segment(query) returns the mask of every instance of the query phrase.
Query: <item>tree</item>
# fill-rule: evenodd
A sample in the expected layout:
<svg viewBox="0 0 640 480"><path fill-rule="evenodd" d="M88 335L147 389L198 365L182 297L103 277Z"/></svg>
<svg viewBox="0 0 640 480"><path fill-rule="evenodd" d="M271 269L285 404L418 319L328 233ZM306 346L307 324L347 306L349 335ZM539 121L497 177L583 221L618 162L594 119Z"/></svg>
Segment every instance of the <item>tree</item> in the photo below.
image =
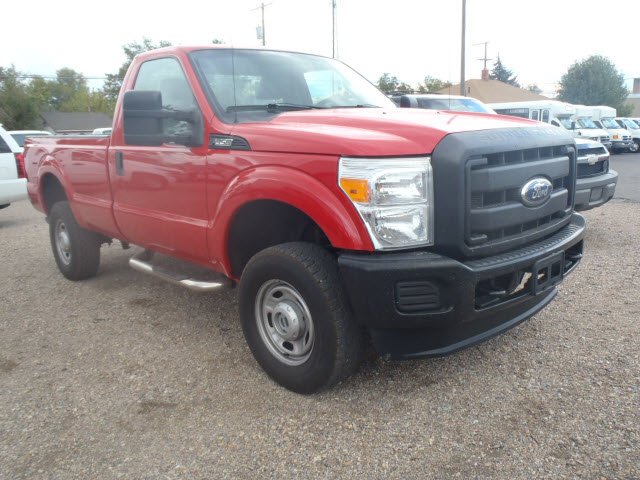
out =
<svg viewBox="0 0 640 480"><path fill-rule="evenodd" d="M402 91L411 91L413 90L411 86L412 85L402 82L397 85L397 90Z"/></svg>
<svg viewBox="0 0 640 480"><path fill-rule="evenodd" d="M22 79L20 78L23 74L15 69L13 65L7 68L0 67L0 121L6 130L23 129L35 129L40 127L40 121L38 103L36 99L30 95L29 89Z"/></svg>
<svg viewBox="0 0 640 480"><path fill-rule="evenodd" d="M418 83L418 90L422 92L436 92L448 87L453 86L451 82L441 80L430 76L425 76L423 84Z"/></svg>
<svg viewBox="0 0 640 480"><path fill-rule="evenodd" d="M534 93L539 94L543 93L542 92L542 89L536 84L531 84L526 87L527 90Z"/></svg>
<svg viewBox="0 0 640 480"><path fill-rule="evenodd" d="M388 73L384 73L379 79L377 83L378 88L383 91L395 91L399 85L399 82L396 76L391 77Z"/></svg>
<svg viewBox="0 0 640 480"><path fill-rule="evenodd" d="M558 93L558 99L572 104L595 105L605 105L616 108L618 116L627 116L631 114L632 107L625 103L628 93L624 80L624 76L620 73L609 58L598 55L594 55L573 64L561 78Z"/></svg>
<svg viewBox="0 0 640 480"><path fill-rule="evenodd" d="M517 80L517 76L512 74L514 73L505 67L502 62L499 55L490 74L490 79L496 80L513 85L520 88L520 85Z"/></svg>
<svg viewBox="0 0 640 480"><path fill-rule="evenodd" d="M111 106L111 112L113 112L125 75L131 63L136 55L147 51L172 45L171 42L162 40L158 44L154 44L150 38L143 37L142 42L133 42L122 46L126 58L124 63L123 63L116 74L106 74L107 79L102 90L104 93L106 100Z"/></svg>
<svg viewBox="0 0 640 480"><path fill-rule="evenodd" d="M224 40L218 39L219 38L215 38L212 40L212 44L224 44Z"/></svg>

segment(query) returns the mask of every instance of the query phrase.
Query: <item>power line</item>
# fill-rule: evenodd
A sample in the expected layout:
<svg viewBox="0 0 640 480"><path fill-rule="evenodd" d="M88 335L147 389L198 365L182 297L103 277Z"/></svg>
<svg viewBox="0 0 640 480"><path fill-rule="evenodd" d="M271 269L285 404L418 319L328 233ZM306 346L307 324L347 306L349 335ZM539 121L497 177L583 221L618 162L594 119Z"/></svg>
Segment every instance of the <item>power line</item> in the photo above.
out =
<svg viewBox="0 0 640 480"><path fill-rule="evenodd" d="M86 77L81 75L79 76L63 76L47 75L27 74L22 75L0 75L0 79L17 79L21 78L34 79L40 78L47 79L67 79L102 80L106 80L110 77ZM121 78L118 79L122 80Z"/></svg>

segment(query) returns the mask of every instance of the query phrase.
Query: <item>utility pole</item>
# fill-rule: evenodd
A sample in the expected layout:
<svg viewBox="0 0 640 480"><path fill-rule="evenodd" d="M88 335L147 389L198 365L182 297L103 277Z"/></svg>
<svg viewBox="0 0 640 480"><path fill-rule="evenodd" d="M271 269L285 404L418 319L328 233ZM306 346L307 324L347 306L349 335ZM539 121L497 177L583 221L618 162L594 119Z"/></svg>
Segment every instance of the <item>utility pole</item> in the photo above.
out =
<svg viewBox="0 0 640 480"><path fill-rule="evenodd" d="M337 0L332 0L332 22L333 26L332 41L332 57L336 59L338 55L337 52L337 13L336 8Z"/></svg>
<svg viewBox="0 0 640 480"><path fill-rule="evenodd" d="M261 2L261 6L251 10L251 11L255 11L256 10L261 9L262 25L262 45L265 46L266 44L265 23L264 10L266 6L271 5L271 3L266 4Z"/></svg>
<svg viewBox="0 0 640 480"><path fill-rule="evenodd" d="M461 72L460 91L460 95L466 96L465 75L465 46L466 12L466 0L462 0L462 23L461 46Z"/></svg>
<svg viewBox="0 0 640 480"><path fill-rule="evenodd" d="M482 80L489 80L489 73L487 69L487 61L493 59L487 58L487 44L490 43L485 41L477 44L472 45L475 46L483 45L483 43L485 48L484 51L484 57L477 60L485 61L484 62L484 67L482 71Z"/></svg>

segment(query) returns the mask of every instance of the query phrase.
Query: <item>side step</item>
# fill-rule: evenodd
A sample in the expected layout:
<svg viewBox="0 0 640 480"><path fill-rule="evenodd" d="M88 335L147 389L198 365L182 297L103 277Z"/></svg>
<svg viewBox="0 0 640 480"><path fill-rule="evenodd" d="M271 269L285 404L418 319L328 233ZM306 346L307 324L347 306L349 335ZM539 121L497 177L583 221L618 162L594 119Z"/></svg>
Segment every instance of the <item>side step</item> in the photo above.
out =
<svg viewBox="0 0 640 480"><path fill-rule="evenodd" d="M141 272L150 274L161 279L194 291L203 292L210 292L232 287L234 282L222 274L160 254L155 254L151 251L145 250L131 257L128 264L134 269Z"/></svg>

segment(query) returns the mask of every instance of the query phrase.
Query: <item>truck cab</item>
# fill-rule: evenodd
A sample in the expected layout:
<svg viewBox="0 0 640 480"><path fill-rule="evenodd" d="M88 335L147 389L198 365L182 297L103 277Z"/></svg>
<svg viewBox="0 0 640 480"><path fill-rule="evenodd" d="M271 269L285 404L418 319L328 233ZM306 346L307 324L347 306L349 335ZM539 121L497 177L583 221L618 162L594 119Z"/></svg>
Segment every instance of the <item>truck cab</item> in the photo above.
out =
<svg viewBox="0 0 640 480"><path fill-rule="evenodd" d="M590 114L590 118L598 128L602 129L608 132L611 139L612 145L610 152L615 153L629 151L633 144L632 136L615 121L616 113L616 109L608 106L594 106L592 107L582 107L587 114Z"/></svg>
<svg viewBox="0 0 640 480"><path fill-rule="evenodd" d="M640 125L631 119L627 118L617 117L614 120L620 127L626 130L631 137L633 142L629 150L631 152L636 153L640 152Z"/></svg>

